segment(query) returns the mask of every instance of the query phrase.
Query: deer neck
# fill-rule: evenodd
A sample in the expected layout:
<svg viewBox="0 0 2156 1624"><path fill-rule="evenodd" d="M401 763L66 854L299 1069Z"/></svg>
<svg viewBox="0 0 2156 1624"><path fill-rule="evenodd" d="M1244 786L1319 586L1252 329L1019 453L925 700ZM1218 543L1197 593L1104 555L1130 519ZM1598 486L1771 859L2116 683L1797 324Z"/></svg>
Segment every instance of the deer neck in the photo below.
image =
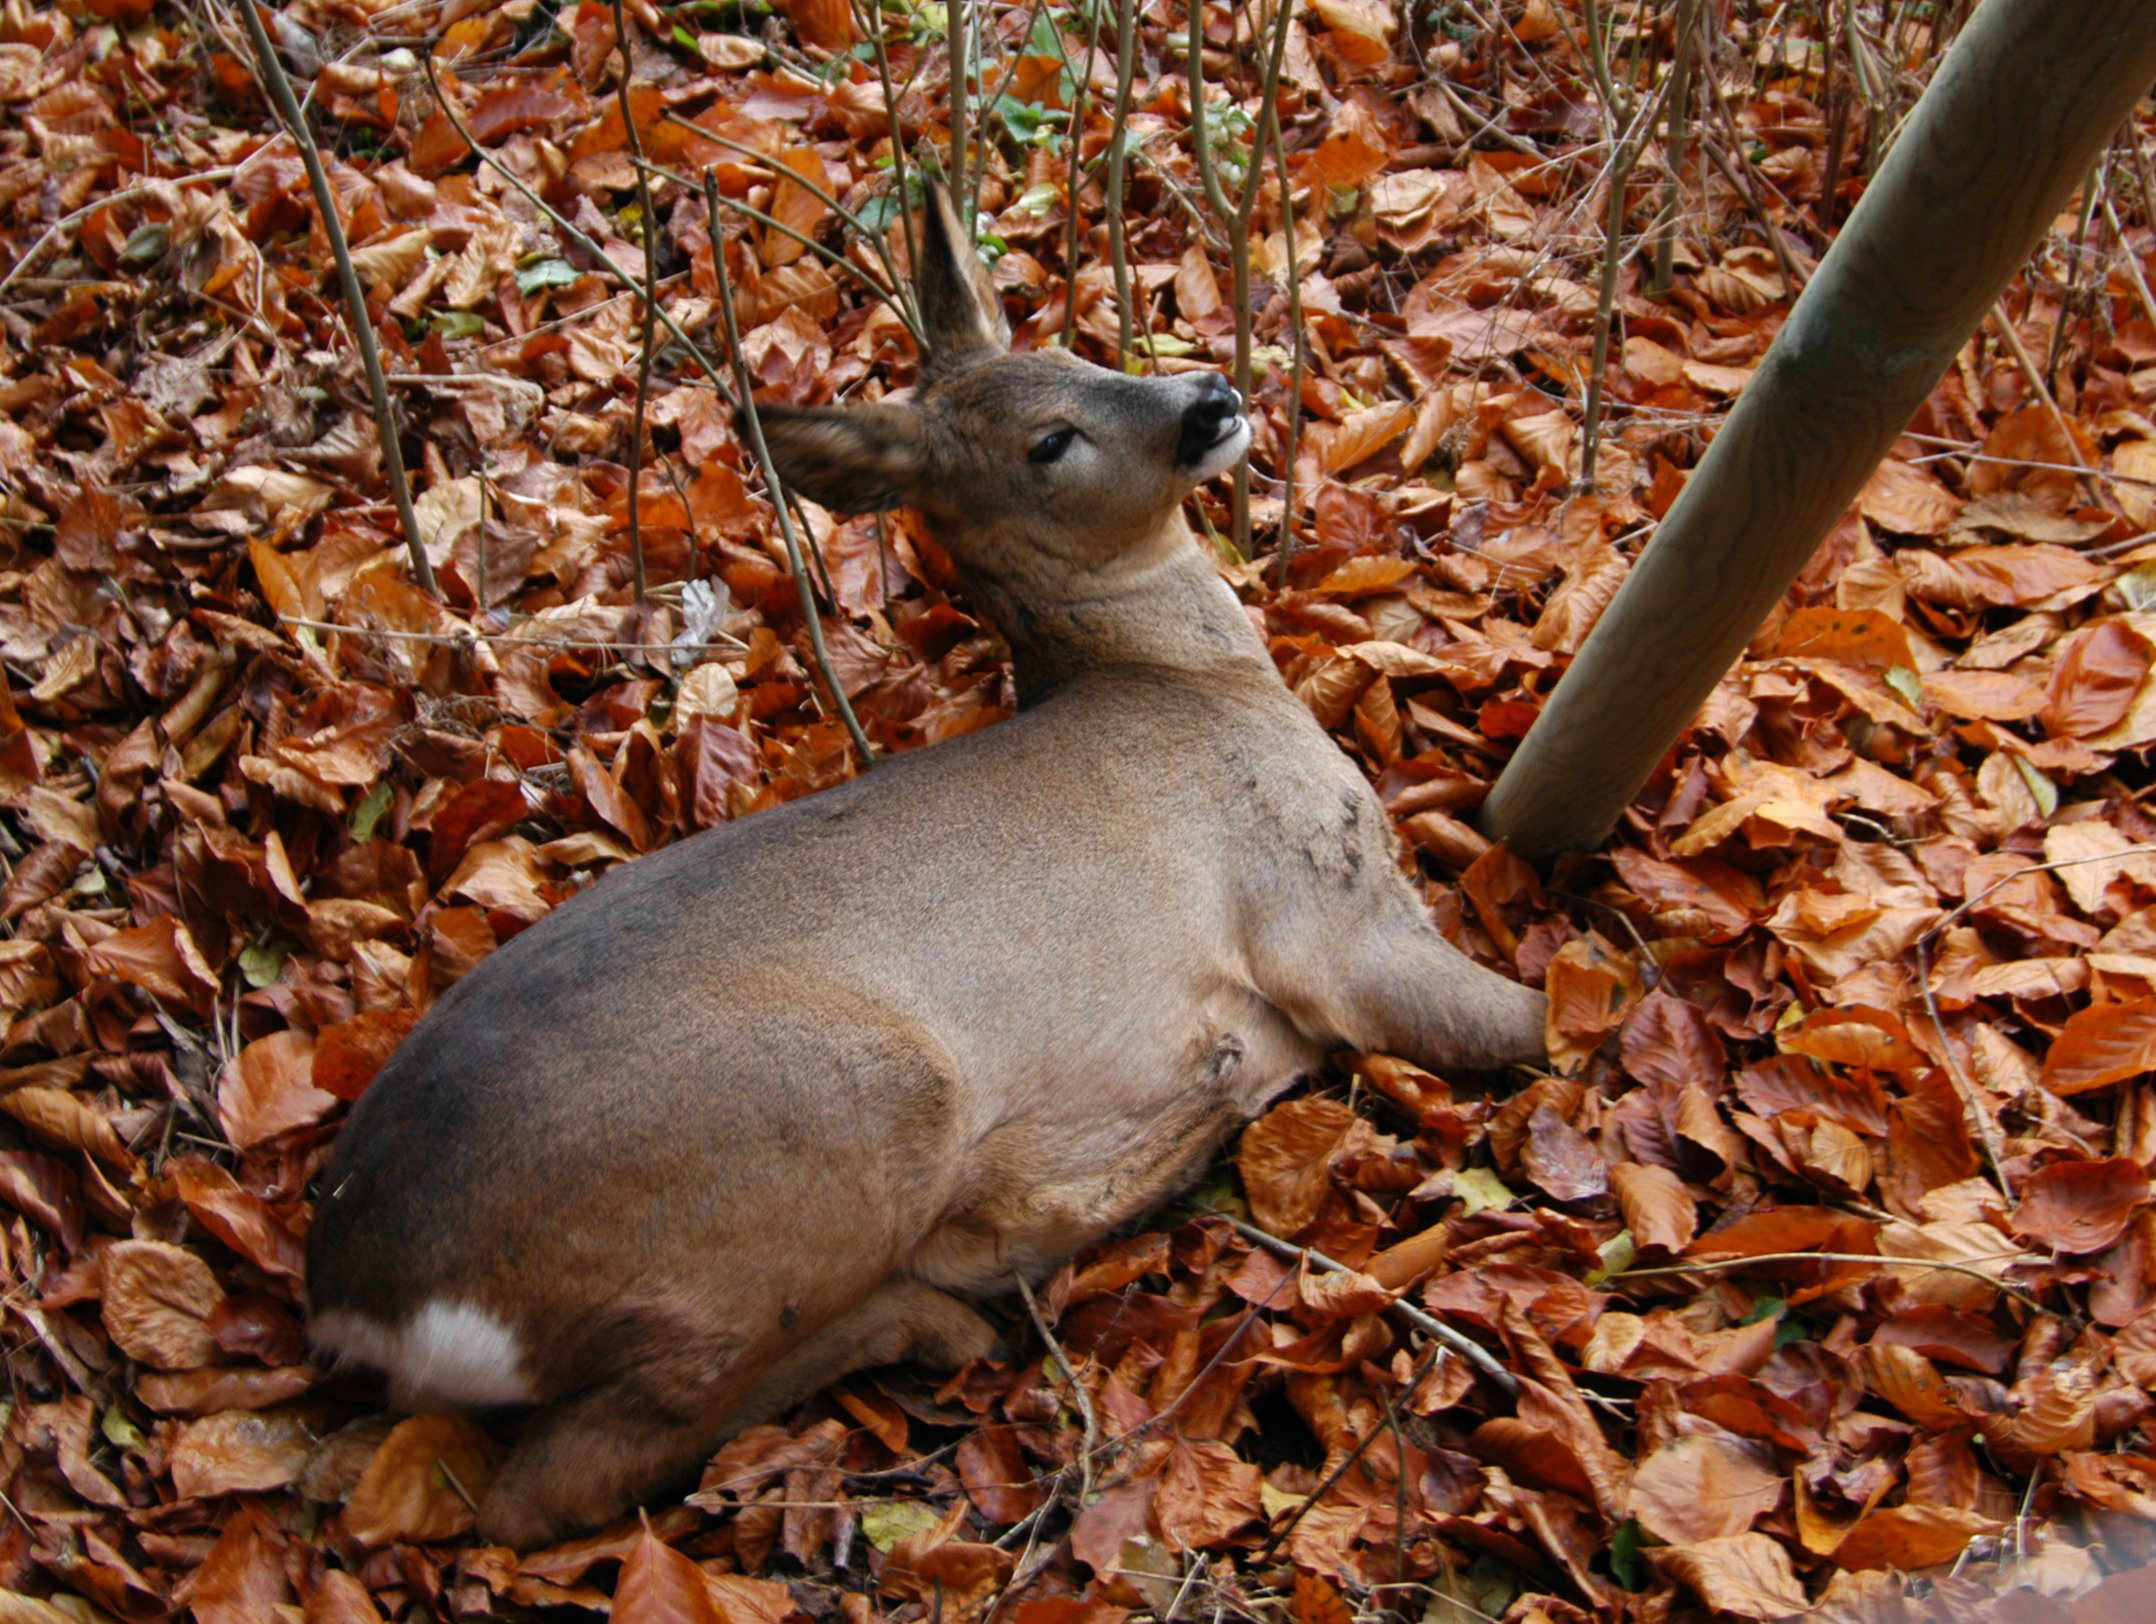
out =
<svg viewBox="0 0 2156 1624"><path fill-rule="evenodd" d="M1236 598L1177 516L1128 555L1127 564L1114 572L1029 570L1022 578L979 569L965 571L975 600L1003 632L1010 646L1021 707L1032 706L1084 677L1129 669L1173 677L1277 680L1270 654Z"/></svg>

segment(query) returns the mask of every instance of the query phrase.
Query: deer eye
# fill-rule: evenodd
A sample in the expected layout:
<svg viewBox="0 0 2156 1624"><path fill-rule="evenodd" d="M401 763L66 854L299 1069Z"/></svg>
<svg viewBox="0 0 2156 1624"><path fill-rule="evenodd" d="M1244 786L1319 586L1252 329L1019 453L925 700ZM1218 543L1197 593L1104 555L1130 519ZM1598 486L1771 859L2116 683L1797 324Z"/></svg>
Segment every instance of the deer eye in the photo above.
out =
<svg viewBox="0 0 2156 1624"><path fill-rule="evenodd" d="M1029 461L1037 465L1046 465L1058 461L1076 438L1077 430L1069 428L1064 428L1047 435L1033 446L1028 454Z"/></svg>

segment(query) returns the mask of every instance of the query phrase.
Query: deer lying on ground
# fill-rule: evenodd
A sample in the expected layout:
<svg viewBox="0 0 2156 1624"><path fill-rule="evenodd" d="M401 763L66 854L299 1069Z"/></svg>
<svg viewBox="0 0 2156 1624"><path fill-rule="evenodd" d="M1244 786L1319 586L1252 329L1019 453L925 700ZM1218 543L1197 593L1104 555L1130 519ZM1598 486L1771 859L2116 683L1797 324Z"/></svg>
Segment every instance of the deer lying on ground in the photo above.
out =
<svg viewBox="0 0 2156 1624"><path fill-rule="evenodd" d="M860 779L691 838L611 874L496 952L442 998L359 1100L326 1171L309 1245L310 1334L329 1353L385 1370L400 1408L534 1406L477 1513L482 1537L525 1549L605 1521L691 1472L721 1442L858 1368L909 1358L952 1368L992 1350L996 1335L975 1308L1193 1182L1231 1133L1335 1048L1380 1049L1431 1067L1487 1068L1542 1058L1543 997L1475 964L1439 936L1398 864L1388 817L1364 779L1281 680L1260 637L1180 518L1183 497L1242 457L1250 437L1239 396L1216 374L1129 378L1055 351L1015 356L987 278L938 192L926 214L916 283L928 344L913 398L841 410L765 410L767 442L786 481L835 512L915 506L1010 643L1022 706L1005 724L882 763Z"/></svg>

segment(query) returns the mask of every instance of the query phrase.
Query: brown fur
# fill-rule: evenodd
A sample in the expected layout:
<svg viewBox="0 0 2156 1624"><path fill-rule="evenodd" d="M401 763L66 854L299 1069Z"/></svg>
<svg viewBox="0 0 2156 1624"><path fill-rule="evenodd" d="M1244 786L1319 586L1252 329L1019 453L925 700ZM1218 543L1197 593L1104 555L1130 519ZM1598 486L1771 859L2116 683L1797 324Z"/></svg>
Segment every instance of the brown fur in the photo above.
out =
<svg viewBox="0 0 2156 1624"><path fill-rule="evenodd" d="M524 1547L600 1522L691 1470L718 1441L858 1367L908 1356L952 1365L989 1350L993 1333L965 1302L1042 1270L1186 1184L1235 1129L1335 1046L1385 1050L1442 1068L1540 1059L1542 998L1470 962L1437 935L1399 869L1388 819L1364 780L1278 678L1262 640L1180 522L1180 499L1209 465L1182 455L1224 404L1218 382L1125 378L1057 353L1012 356L939 196L917 278L932 346L917 399L845 412L767 412L780 470L819 503L852 511L903 502L920 508L1013 648L1023 705L1007 724L880 764L865 778L673 846L614 873L497 952L439 1002L357 1105L325 1178L308 1257L311 1311L399 1327L431 1301L472 1304L515 1333L519 1375L539 1404L480 1511L484 1536ZM1060 427L1082 436L1046 465L1028 455Z"/></svg>

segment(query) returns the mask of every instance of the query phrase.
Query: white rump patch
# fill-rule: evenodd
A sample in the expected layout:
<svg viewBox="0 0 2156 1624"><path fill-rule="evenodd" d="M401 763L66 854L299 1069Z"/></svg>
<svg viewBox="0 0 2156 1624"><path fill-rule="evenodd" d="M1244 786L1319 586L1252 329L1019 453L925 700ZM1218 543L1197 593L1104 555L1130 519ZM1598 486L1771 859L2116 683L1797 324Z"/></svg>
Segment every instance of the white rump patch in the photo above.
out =
<svg viewBox="0 0 2156 1624"><path fill-rule="evenodd" d="M515 1333L494 1315L472 1304L438 1299L429 1302L401 1330L349 1312L332 1311L313 1318L308 1329L315 1344L336 1358L382 1370L407 1394L465 1405L510 1405L536 1402L537 1396L521 1369L521 1353Z"/></svg>

